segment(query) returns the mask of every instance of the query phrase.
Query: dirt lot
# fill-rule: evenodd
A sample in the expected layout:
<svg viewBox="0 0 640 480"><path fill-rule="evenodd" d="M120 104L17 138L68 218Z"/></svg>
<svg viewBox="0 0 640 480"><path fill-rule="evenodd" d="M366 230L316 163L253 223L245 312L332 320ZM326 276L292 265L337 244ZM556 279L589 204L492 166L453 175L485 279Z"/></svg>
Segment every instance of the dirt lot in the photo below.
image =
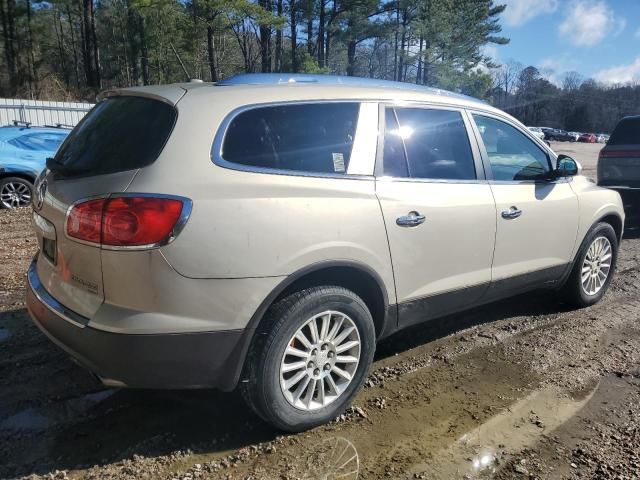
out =
<svg viewBox="0 0 640 480"><path fill-rule="evenodd" d="M248 479L340 478L345 479L420 478L559 478L640 479L640 239L631 237L622 242L617 275L603 302L585 310L571 311L547 292L529 294L399 333L381 344L365 388L347 413L333 423L303 434L281 436L248 412L237 395L203 391L180 392L105 390L91 375L73 363L32 325L24 309L24 273L36 247L29 228L29 212L0 211L0 478L171 479L227 478ZM597 145L554 145L559 152L569 147L572 155L593 171Z"/></svg>

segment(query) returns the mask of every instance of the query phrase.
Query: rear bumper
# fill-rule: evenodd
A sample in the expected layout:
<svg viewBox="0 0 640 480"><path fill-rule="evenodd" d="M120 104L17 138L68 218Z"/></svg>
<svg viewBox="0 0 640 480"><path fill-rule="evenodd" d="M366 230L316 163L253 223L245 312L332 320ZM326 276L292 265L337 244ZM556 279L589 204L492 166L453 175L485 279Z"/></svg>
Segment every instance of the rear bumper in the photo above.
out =
<svg viewBox="0 0 640 480"><path fill-rule="evenodd" d="M141 388L216 388L226 391L232 390L237 383L251 331L239 330L174 334L127 334L107 332L89 326L89 320L66 309L47 293L37 275L34 262L28 271L27 306L34 323L55 343L85 367L94 373L107 385Z"/></svg>

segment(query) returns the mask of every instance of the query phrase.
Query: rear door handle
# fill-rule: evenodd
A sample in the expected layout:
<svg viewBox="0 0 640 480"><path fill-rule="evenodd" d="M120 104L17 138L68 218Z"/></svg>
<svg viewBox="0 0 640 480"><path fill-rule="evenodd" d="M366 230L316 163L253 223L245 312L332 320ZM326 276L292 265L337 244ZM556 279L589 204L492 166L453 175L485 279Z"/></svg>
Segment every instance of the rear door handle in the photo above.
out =
<svg viewBox="0 0 640 480"><path fill-rule="evenodd" d="M423 215L422 215L415 211L412 211L407 214L408 215L397 217L396 222L397 225L403 227L412 227L417 226L423 223L427 218Z"/></svg>
<svg viewBox="0 0 640 480"><path fill-rule="evenodd" d="M501 214L504 219L513 219L517 218L522 215L522 210L518 209L516 206L512 206L509 210L504 210Z"/></svg>

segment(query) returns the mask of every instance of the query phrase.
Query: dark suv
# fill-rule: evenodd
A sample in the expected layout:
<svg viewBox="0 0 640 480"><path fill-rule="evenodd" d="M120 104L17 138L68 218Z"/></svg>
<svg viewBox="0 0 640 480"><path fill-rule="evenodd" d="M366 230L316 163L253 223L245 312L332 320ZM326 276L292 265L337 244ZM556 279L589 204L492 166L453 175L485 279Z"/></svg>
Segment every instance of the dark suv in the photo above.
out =
<svg viewBox="0 0 640 480"><path fill-rule="evenodd" d="M618 191L621 195L624 203L626 213L630 221L637 225L640 221L640 115L623 118L616 127L607 143L600 153L598 164L598 184Z"/></svg>

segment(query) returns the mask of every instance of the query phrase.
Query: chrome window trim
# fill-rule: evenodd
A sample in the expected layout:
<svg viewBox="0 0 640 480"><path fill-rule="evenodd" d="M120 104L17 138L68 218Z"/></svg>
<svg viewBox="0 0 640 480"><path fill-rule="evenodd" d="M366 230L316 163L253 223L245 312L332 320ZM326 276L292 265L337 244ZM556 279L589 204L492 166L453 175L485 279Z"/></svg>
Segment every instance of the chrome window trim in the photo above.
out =
<svg viewBox="0 0 640 480"><path fill-rule="evenodd" d="M434 184L483 184L487 183L481 153L476 142L472 138L474 131L471 123L467 117L466 108L462 106L416 101L396 101L394 102L384 101L379 102L379 122L378 153L376 157L376 166L375 170L376 180L387 182L421 183ZM472 154L476 176L476 179L439 179L399 177L384 175L384 140L386 128L385 121L385 112L386 108L417 108L439 110L456 111L460 113L465 126L467 137Z"/></svg>
<svg viewBox="0 0 640 480"><path fill-rule="evenodd" d="M218 128L214 138L210 153L211 160L217 166L228 169L243 172L289 176L319 178L349 179L354 180L373 180L373 175L352 174L348 172L349 166L346 173L334 173L312 172L261 167L249 166L225 160L222 155L222 148L227 131L232 121L240 114L250 110L279 106L336 103L355 103L361 106L365 103L371 103L378 104L377 100L349 99L329 99L325 100L319 99L317 100L300 100L272 102L249 104L236 108L226 115ZM356 141L354 136L354 147Z"/></svg>
<svg viewBox="0 0 640 480"><path fill-rule="evenodd" d="M186 197L176 195L132 192L126 192L124 193L101 195L83 198L71 204L67 209L65 216L63 231L65 236L68 240L104 250L127 251L134 251L156 249L172 243L184 228L193 210L193 204L192 200ZM66 226L69 215L73 207L81 203L93 200L102 199L127 198L130 197L144 197L166 199L178 200L182 202L183 208L174 228L168 237L162 241L151 244L130 246L116 246L86 241L68 235Z"/></svg>
<svg viewBox="0 0 640 480"><path fill-rule="evenodd" d="M66 308L52 296L47 292L39 278L37 272L37 263L40 251L34 258L28 270L27 275L28 284L36 297L48 310L70 323L78 327L83 328L89 323L89 319L78 314Z"/></svg>

